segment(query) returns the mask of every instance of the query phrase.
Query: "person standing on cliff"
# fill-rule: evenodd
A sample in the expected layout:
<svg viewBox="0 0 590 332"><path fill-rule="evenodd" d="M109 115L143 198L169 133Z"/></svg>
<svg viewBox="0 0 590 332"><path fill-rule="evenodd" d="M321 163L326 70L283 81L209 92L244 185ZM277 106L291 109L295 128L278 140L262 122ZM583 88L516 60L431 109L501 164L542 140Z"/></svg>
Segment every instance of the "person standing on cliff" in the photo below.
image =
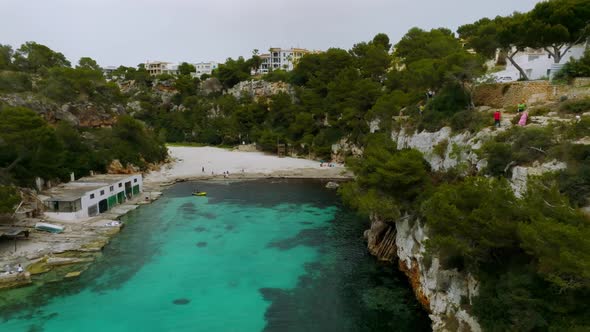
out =
<svg viewBox="0 0 590 332"><path fill-rule="evenodd" d="M519 104L518 103L517 110L518 108L518 113L521 113L525 111L526 109L526 104L524 100Z"/></svg>
<svg viewBox="0 0 590 332"><path fill-rule="evenodd" d="M496 110L494 113L494 117L495 127L499 128L501 123L501 114L500 110Z"/></svg>

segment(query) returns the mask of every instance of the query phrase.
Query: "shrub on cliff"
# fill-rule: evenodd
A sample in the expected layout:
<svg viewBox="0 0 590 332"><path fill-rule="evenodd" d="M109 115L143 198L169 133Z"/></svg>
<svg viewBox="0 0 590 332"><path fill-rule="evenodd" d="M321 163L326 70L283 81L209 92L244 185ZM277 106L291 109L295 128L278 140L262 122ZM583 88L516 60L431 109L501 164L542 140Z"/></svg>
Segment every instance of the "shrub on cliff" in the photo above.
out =
<svg viewBox="0 0 590 332"><path fill-rule="evenodd" d="M427 243L428 252L437 254L445 268L460 268L476 274L481 283L480 295L474 299L474 310L485 330L493 331L551 329L579 326L590 323L583 318L588 309L586 295L590 289L590 222L577 210L572 208L567 198L559 192L557 184L550 180L530 180L527 192L522 199L516 199L506 179L468 178L463 182L442 185L422 205L421 211L430 230L430 238Z"/></svg>
<svg viewBox="0 0 590 332"><path fill-rule="evenodd" d="M10 186L0 186L0 214L13 213L16 205L20 202L21 198L17 191L14 187Z"/></svg>
<svg viewBox="0 0 590 332"><path fill-rule="evenodd" d="M514 195L506 180L499 180L475 177L456 184L445 184L436 189L435 193L422 204L421 211L434 235L428 242L429 250L439 253L444 265L448 267L467 268L473 270L482 262L486 262L494 259L494 255L505 250L512 250L517 242L516 237L516 225L514 221L518 216L519 212L516 208Z"/></svg>
<svg viewBox="0 0 590 332"><path fill-rule="evenodd" d="M10 71L0 71L0 92L18 92L31 91L32 87L32 83L29 75L25 73Z"/></svg>

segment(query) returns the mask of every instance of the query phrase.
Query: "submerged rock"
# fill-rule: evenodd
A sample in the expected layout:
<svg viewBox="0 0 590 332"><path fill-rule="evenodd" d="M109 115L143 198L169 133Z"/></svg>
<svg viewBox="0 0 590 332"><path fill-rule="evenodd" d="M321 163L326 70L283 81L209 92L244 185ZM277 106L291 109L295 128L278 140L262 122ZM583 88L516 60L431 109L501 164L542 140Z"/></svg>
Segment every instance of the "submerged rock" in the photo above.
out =
<svg viewBox="0 0 590 332"><path fill-rule="evenodd" d="M177 299L173 301L174 304L179 305L185 305L191 302L190 301L189 299L181 298L179 299Z"/></svg>
<svg viewBox="0 0 590 332"><path fill-rule="evenodd" d="M329 189L335 189L339 188L340 185L338 183L330 181L330 182L327 183L325 187Z"/></svg>

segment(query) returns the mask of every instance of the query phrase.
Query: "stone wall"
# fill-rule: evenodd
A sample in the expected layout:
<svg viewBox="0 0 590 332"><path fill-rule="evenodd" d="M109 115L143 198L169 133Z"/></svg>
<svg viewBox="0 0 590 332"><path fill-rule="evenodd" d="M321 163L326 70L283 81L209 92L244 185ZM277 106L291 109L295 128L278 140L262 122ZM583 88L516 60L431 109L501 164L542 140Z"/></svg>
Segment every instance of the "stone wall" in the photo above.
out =
<svg viewBox="0 0 590 332"><path fill-rule="evenodd" d="M590 79L584 78L579 78L574 81L572 85L554 84L548 81L538 81L516 82L478 85L474 92L474 102L476 106L488 106L496 108L505 108L514 107L524 100L528 104L539 104L554 101L559 101L562 96L566 96L569 98L583 97L590 96L590 90L584 87L590 84Z"/></svg>

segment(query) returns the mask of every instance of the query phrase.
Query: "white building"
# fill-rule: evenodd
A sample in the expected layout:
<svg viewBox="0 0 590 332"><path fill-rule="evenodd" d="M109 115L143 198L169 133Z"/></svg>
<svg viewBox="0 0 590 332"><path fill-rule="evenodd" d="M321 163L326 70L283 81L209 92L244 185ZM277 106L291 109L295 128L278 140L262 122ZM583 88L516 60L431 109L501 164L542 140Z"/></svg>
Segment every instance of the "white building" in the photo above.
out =
<svg viewBox="0 0 590 332"><path fill-rule="evenodd" d="M196 72L191 75L194 77L199 77L199 78L204 74L211 75L213 71L213 70L218 68L218 63L213 61L209 61L211 62L204 62L194 63L195 69L196 67Z"/></svg>
<svg viewBox="0 0 590 332"><path fill-rule="evenodd" d="M115 206L141 193L143 189L142 174L122 175L114 175L106 174L82 178L78 180L63 184L53 188L45 195L49 197L43 200L46 209L45 214L48 218L67 221L72 221L92 217L109 210Z"/></svg>
<svg viewBox="0 0 590 332"><path fill-rule="evenodd" d="M269 51L270 53L265 54L261 54L262 63L260 67L257 72L259 74L264 74L270 72L270 71L279 69L287 71L291 71L296 65L303 55L311 53L318 53L318 51L310 51L306 49L298 48L283 49L279 48L270 48Z"/></svg>
<svg viewBox="0 0 590 332"><path fill-rule="evenodd" d="M578 59L583 56L587 46L587 42L583 44L575 45L563 55L560 64L555 64L553 59L548 52L542 49L532 49L528 48L518 53L514 58L515 62L523 69L530 80L536 80L544 78L552 78L556 73L560 71L564 64L573 58ZM515 81L519 79L521 75L517 68L507 59L506 69L492 74L497 81L506 82Z"/></svg>
<svg viewBox="0 0 590 332"><path fill-rule="evenodd" d="M110 77L115 70L119 68L116 66L104 66L106 67L102 67L102 71L105 77Z"/></svg>

